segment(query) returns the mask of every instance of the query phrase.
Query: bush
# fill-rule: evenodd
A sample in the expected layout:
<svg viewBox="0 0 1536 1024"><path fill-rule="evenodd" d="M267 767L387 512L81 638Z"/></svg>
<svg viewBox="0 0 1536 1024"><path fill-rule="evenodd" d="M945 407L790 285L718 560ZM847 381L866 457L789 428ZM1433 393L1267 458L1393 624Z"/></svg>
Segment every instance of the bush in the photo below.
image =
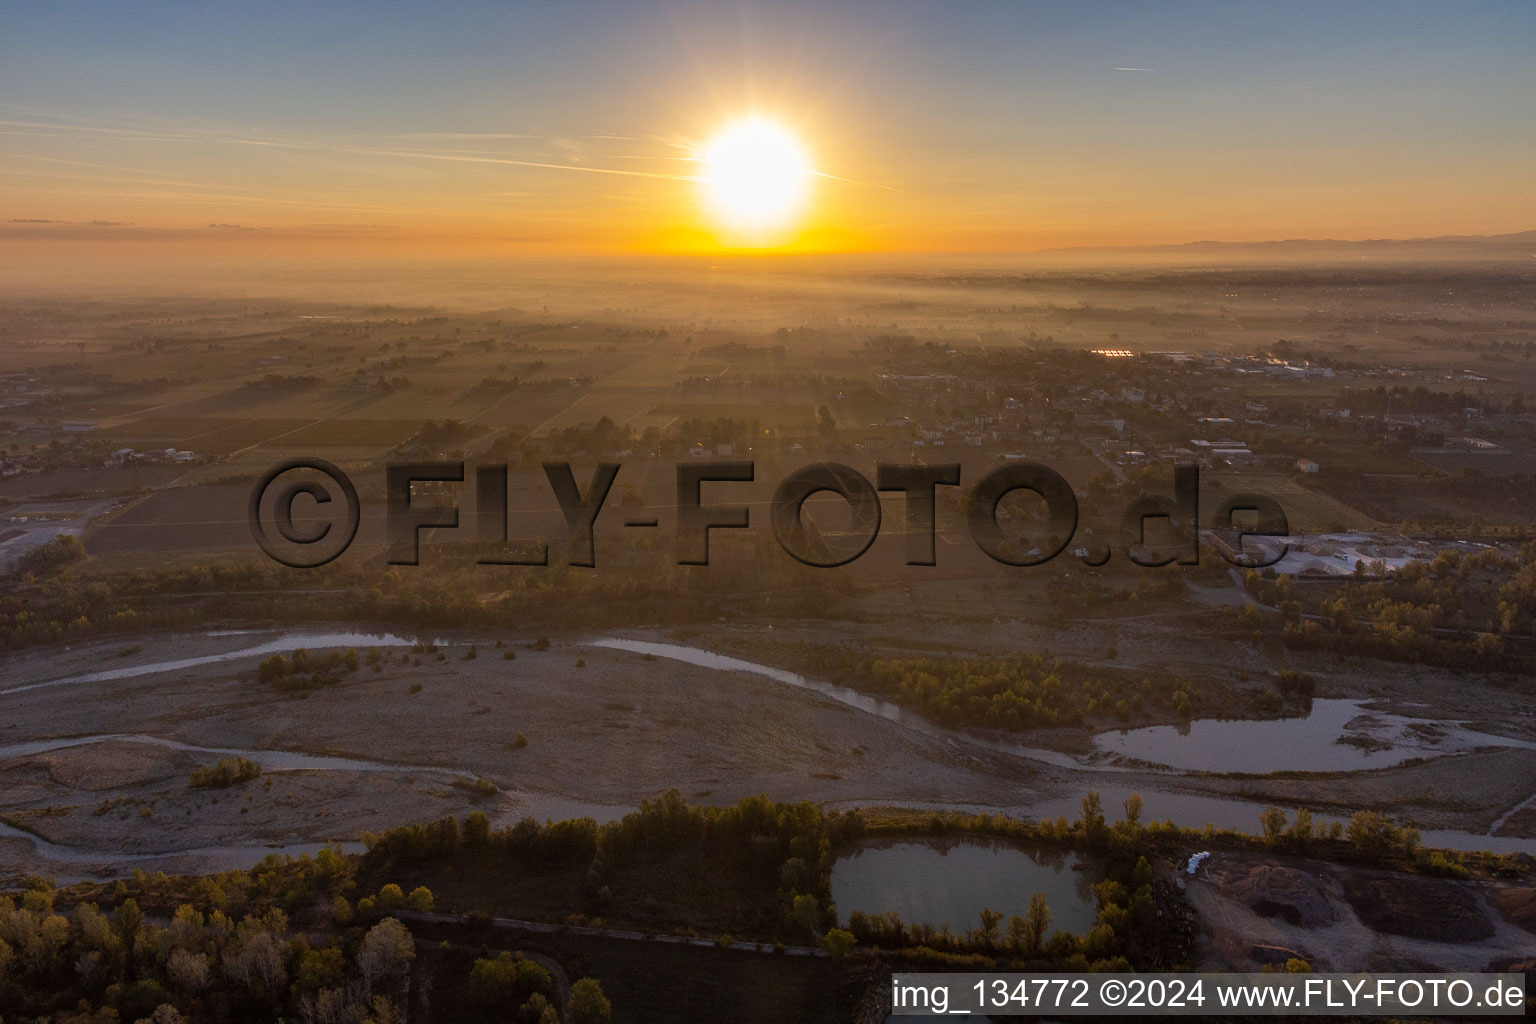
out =
<svg viewBox="0 0 1536 1024"><path fill-rule="evenodd" d="M18 575L25 574L42 575L85 558L86 554L84 547L79 538L71 535L59 535L49 542L35 547L18 558L15 569Z"/></svg>
<svg viewBox="0 0 1536 1024"><path fill-rule="evenodd" d="M191 775L189 781L189 788L226 788L259 777L262 772L261 764L239 757L233 758L221 758L215 766L195 770Z"/></svg>
<svg viewBox="0 0 1536 1024"><path fill-rule="evenodd" d="M499 792L498 787L487 779L479 778L472 782L462 778L457 778L451 783L454 787L468 792L477 799L492 796Z"/></svg>
<svg viewBox="0 0 1536 1024"><path fill-rule="evenodd" d="M611 1004L604 994L598 981L590 978L584 978L572 984L566 1017L567 1024L608 1024L611 1020Z"/></svg>
<svg viewBox="0 0 1536 1024"><path fill-rule="evenodd" d="M823 945L830 955L836 958L844 956L850 952L855 946L855 939L852 933L843 929L833 928L827 932L823 938Z"/></svg>
<svg viewBox="0 0 1536 1024"><path fill-rule="evenodd" d="M425 913L433 910L435 900L432 892L426 886L419 886L411 891L406 900L406 907L413 911Z"/></svg>

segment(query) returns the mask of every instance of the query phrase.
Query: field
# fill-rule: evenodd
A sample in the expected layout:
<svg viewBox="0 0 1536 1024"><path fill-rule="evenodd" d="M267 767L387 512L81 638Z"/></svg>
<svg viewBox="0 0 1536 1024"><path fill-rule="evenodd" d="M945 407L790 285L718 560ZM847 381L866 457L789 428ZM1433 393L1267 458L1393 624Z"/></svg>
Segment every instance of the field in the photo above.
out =
<svg viewBox="0 0 1536 1024"><path fill-rule="evenodd" d="M1290 941L1319 967L1444 962L1471 970L1530 944L1512 917L1438 888L1424 897L1490 936L1462 944L1409 936L1414 891L1325 859L1350 856L1344 839L1309 861L1220 831L1258 832L1264 807L1307 808L1328 826L1370 809L1422 830L1425 847L1532 852L1536 718L1522 684L1536 658L1536 619L1520 587L1533 521L1526 394L1536 389L1529 284L1472 268L1040 269L940 264L739 266L688 283L599 271L511 282L494 270L449 283L432 305L207 300L16 306L0 356L0 544L72 534L3 581L0 876L116 877L133 870L206 873L410 823L483 811L497 828L528 818L613 820L671 788L693 803L725 807L754 793L887 819L950 810L1071 821L1092 789L1114 819L1134 793L1152 820L1197 830L1178 840L1264 853L1189 883L1204 964L1249 970ZM847 962L555 932L464 935L470 924L440 922L422 953L454 1014L479 948L520 948L601 980L625 1020L845 1021L869 986L870 953ZM471 858L399 867L389 881L432 888L441 909L555 923L602 912L640 928L742 937L786 927L783 874L765 880L686 851L640 866L494 868ZM1371 531L1379 548L1460 548L1419 579L1244 582L1208 541L1197 565L1149 565L1122 529L1146 511L1150 542L1171 536L1148 500L1172 494L1175 466L1200 466L1202 528L1228 495L1265 494L1284 508L1292 532ZM363 510L355 545L324 568L290 569L259 552L247 516L253 484L276 463L308 457L332 461L355 482ZM879 468L959 464L961 482L934 485L935 565L923 564L924 488L881 492L879 533L849 565L814 566L817 543L863 541L848 501L819 491L791 518L773 512L774 494L791 474L832 461L876 480ZM505 547L474 485L416 488L411 507L456 506L459 526L422 529L420 565L385 563L387 467L406 460L508 468ZM754 478L703 484L702 507L749 510L748 529L712 528L709 565L679 564L695 534L679 510L678 470L728 442ZM599 463L621 466L592 527L595 565L580 564L584 523L549 482L567 462L584 498ZM1276 923L1254 891L1271 882L1336 922L1328 933ZM1078 500L1076 525L1046 520L1032 462L1063 475ZM188 785L193 774L233 755L262 765L262 775L217 789ZM1485 436L1510 456L1447 456L1439 443ZM337 508L298 495L293 525L308 530ZM1460 863L1424 857L1412 869L1453 877ZM1525 861L1468 860L1530 880ZM1023 485L990 497L976 486L986 477ZM1203 751L1173 749L1193 734L1219 736ZM545 543L547 565L508 561Z"/></svg>

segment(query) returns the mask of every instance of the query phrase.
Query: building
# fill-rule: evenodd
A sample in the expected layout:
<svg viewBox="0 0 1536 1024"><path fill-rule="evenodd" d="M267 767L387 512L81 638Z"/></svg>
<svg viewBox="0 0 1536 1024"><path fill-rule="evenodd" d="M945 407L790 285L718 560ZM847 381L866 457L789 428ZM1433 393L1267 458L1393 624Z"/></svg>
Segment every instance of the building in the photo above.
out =
<svg viewBox="0 0 1536 1024"><path fill-rule="evenodd" d="M1313 460L1303 458L1298 460L1295 465L1298 471L1305 474L1315 474L1319 472L1319 464Z"/></svg>

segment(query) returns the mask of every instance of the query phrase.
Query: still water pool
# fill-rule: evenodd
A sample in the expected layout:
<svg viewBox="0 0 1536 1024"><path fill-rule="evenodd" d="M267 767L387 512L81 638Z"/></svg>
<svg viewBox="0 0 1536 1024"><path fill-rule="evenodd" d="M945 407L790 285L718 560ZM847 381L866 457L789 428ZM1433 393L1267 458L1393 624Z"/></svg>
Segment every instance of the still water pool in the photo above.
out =
<svg viewBox="0 0 1536 1024"><path fill-rule="evenodd" d="M895 910L906 923L924 923L961 933L980 924L979 912L985 907L1009 915L1025 915L1033 893L1043 893L1051 909L1053 930L1082 935L1094 924L1097 907L1090 887L1100 876L1073 852L1034 849L1003 841L966 838L913 841L871 841L857 845L838 859L832 868L831 891L843 924L854 910L874 915Z"/></svg>

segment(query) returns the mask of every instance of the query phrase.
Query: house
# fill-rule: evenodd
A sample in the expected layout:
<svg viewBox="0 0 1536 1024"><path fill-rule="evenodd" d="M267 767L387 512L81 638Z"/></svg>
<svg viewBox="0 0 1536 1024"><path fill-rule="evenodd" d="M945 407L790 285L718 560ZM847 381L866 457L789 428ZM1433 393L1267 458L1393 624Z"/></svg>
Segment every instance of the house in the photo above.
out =
<svg viewBox="0 0 1536 1024"><path fill-rule="evenodd" d="M1296 461L1296 469L1300 472L1306 474L1315 474L1319 472L1319 464L1313 460L1303 458Z"/></svg>

